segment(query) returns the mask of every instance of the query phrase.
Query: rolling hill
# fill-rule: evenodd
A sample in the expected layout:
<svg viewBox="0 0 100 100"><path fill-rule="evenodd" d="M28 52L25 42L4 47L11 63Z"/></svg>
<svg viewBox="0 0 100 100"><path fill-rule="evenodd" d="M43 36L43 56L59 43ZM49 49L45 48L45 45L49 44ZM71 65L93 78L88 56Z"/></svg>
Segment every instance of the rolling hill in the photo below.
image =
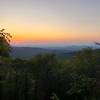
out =
<svg viewBox="0 0 100 100"><path fill-rule="evenodd" d="M51 54L56 54L58 56L63 57L67 57L68 55L68 57L73 55L75 52L75 51L64 49L60 49L56 48L52 49L54 48L50 49L52 48L44 48L30 47L13 47L12 49L11 56L15 58L31 58L35 56L35 55L42 54L50 53Z"/></svg>
<svg viewBox="0 0 100 100"><path fill-rule="evenodd" d="M35 55L42 54L50 53L51 54L55 54L59 57L70 57L76 54L78 50L79 52L81 49L89 47L90 46L67 46L65 47L12 47L11 56L15 58L31 58L35 56Z"/></svg>

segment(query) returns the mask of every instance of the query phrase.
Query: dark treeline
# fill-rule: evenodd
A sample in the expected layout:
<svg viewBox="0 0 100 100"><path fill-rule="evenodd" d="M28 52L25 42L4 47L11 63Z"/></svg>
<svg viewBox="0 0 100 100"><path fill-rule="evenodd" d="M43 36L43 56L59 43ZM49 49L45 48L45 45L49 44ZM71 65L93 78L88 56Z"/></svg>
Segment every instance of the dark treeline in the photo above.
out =
<svg viewBox="0 0 100 100"><path fill-rule="evenodd" d="M100 79L99 81L100 75L100 50L96 51L89 49L85 49L77 54L77 55L69 59L65 59L63 60L59 58L52 54L41 55L37 55L37 56L29 60L14 59L9 57L1 57L0 60L0 100L68 100L98 100L100 99L99 97Z"/></svg>
<svg viewBox="0 0 100 100"><path fill-rule="evenodd" d="M75 56L72 58L63 60L59 59L54 55L50 54L42 55L38 55L35 57L29 60L15 59L13 59L9 57L1 57L0 60L0 100L68 100L93 100L93 98L95 98L94 100L98 100L100 99L99 97L100 89L99 91L100 85L100 50L95 51L90 49L88 49L80 52Z"/></svg>
<svg viewBox="0 0 100 100"><path fill-rule="evenodd" d="M73 57L69 59L66 58L64 59L57 58L56 55L51 54L39 55L36 56L31 59L27 60L11 58L9 55L9 52L11 48L8 41L7 40L3 31L5 30L1 30L0 33L0 100L100 100L100 50L93 50L90 48L85 49L79 52ZM4 34L3 36L1 35Z"/></svg>

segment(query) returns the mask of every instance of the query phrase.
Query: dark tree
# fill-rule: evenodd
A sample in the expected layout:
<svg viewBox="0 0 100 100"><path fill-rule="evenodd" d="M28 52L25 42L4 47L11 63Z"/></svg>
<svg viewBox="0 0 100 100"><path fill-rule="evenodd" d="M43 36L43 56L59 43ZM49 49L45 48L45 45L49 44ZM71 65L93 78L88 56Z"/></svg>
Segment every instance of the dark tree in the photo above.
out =
<svg viewBox="0 0 100 100"><path fill-rule="evenodd" d="M0 56L8 57L9 55L10 50L11 52L10 39L12 37L9 32L8 34L7 32L6 34L5 29L1 29L0 32Z"/></svg>
<svg viewBox="0 0 100 100"><path fill-rule="evenodd" d="M95 42L96 45L100 45L100 43L99 42Z"/></svg>

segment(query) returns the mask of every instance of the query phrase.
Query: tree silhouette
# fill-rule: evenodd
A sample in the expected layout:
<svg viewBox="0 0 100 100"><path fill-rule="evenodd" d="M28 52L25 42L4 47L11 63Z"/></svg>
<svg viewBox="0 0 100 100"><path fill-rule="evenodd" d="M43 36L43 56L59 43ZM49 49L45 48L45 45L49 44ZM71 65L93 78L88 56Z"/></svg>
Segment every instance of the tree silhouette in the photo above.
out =
<svg viewBox="0 0 100 100"><path fill-rule="evenodd" d="M100 45L100 43L99 42L95 42L96 45Z"/></svg>
<svg viewBox="0 0 100 100"><path fill-rule="evenodd" d="M11 49L10 42L10 38L13 37L9 34L11 33L7 33L6 34L5 29L1 29L0 32L0 56L9 56L9 53Z"/></svg>

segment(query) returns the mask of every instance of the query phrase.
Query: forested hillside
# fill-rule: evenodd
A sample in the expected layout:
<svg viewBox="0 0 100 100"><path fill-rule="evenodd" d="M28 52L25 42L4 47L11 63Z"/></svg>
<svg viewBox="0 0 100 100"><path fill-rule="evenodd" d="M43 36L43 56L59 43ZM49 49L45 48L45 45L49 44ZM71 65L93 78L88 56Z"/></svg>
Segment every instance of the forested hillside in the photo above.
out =
<svg viewBox="0 0 100 100"><path fill-rule="evenodd" d="M10 57L9 53L11 49L9 42L4 35L11 36L3 33L5 32L2 29L0 32L0 100L100 100L100 49L96 50L93 50L90 48L85 49L81 51L76 54L72 58L68 59L67 58L62 60L62 59L53 54L48 54L38 55L32 58L27 60L14 58Z"/></svg>
<svg viewBox="0 0 100 100"><path fill-rule="evenodd" d="M93 100L92 98L96 98L94 100L98 100L100 99L99 96L100 90L99 92L100 84L100 58L100 50L94 51L90 49L87 49L80 52L72 58L63 60L59 59L54 55L52 54L38 55L35 57L29 60L13 59L9 57L0 57L0 96L1 100L60 100L67 100L65 99L72 100ZM55 99L58 98L60 99Z"/></svg>

